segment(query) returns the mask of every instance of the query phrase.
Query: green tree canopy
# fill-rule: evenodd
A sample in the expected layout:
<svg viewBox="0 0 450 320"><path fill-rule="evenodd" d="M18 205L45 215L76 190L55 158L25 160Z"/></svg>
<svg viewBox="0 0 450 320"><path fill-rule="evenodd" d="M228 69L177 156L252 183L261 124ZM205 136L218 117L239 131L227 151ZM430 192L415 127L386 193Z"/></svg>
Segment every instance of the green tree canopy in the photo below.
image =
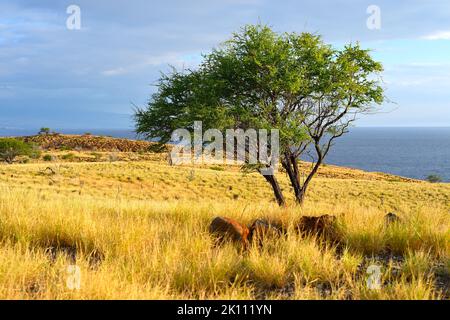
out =
<svg viewBox="0 0 450 320"><path fill-rule="evenodd" d="M0 138L0 159L12 165L16 157L24 155L30 155L34 152L32 146L20 140L12 138Z"/></svg>
<svg viewBox="0 0 450 320"><path fill-rule="evenodd" d="M373 111L376 104L381 104L384 98L379 75L382 71L382 65L372 59L368 50L363 49L357 44L350 44L341 49L336 49L323 42L320 36L307 33L278 33L263 25L250 25L243 28L229 40L203 57L203 61L198 68L179 71L174 69L172 73L161 77L158 84L158 90L152 97L147 107L136 111L136 131L150 138L160 138L160 143L167 143L175 129L184 128L192 130L194 121L201 120L205 128L279 129L281 162L289 177L298 203L303 201L309 183L332 146L334 140L347 132L349 127L359 114ZM306 151L314 153L314 164L301 182L297 159ZM273 187L278 203L285 204L284 198L275 176L264 176Z"/></svg>

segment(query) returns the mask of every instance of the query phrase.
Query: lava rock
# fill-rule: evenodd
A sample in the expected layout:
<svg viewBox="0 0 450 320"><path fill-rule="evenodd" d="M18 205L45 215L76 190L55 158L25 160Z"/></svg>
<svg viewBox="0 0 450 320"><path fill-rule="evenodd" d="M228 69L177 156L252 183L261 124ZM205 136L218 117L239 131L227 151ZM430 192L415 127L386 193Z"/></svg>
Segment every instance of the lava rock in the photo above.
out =
<svg viewBox="0 0 450 320"><path fill-rule="evenodd" d="M240 223L233 219L225 217L215 217L211 223L209 229L210 234L216 239L217 243L221 244L226 241L231 241L240 244L245 249L248 245L248 237L250 232L248 228L244 225Z"/></svg>
<svg viewBox="0 0 450 320"><path fill-rule="evenodd" d="M304 237L309 236L315 236L321 239L334 242L340 242L340 236L339 232L337 228L337 220L335 216L325 215L316 217L314 216L303 216L300 220L296 227L297 231Z"/></svg>

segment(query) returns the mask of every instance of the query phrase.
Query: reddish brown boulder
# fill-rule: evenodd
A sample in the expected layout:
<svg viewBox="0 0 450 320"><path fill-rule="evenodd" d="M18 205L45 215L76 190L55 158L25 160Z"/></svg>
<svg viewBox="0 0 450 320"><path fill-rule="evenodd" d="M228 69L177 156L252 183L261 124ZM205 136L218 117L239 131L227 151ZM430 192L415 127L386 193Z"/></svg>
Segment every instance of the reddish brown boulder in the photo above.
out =
<svg viewBox="0 0 450 320"><path fill-rule="evenodd" d="M227 240L232 241L238 243L244 247L242 248L247 248L248 244L249 229L245 226L233 219L225 217L215 217L211 223L209 229L210 234L214 236L218 243L222 243Z"/></svg>
<svg viewBox="0 0 450 320"><path fill-rule="evenodd" d="M339 235L336 224L336 217L328 215L317 216L319 217L309 216L303 216L300 220L296 227L297 231L303 236L317 236L317 237L325 240L338 241L339 239Z"/></svg>

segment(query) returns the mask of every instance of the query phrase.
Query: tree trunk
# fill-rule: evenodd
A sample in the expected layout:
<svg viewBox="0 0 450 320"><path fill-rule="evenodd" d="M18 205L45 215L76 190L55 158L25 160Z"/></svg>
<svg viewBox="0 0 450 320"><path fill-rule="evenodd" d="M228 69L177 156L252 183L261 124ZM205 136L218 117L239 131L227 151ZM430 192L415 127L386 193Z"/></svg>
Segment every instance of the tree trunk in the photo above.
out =
<svg viewBox="0 0 450 320"><path fill-rule="evenodd" d="M300 204L303 200L302 189L299 178L298 169L297 159L288 154L285 154L284 159L282 163L283 168L285 169L287 173L294 191L296 202Z"/></svg>
<svg viewBox="0 0 450 320"><path fill-rule="evenodd" d="M318 160L309 174L306 179L302 186L300 191L299 196L297 199L297 203L301 205L303 204L306 194L306 192L310 182L314 176L317 172L319 168L322 163L323 159L322 155L320 154Z"/></svg>
<svg viewBox="0 0 450 320"><path fill-rule="evenodd" d="M281 206L285 206L286 204L282 191L276 178L275 175L263 175L265 179L269 182L272 188L276 199L278 204Z"/></svg>
<svg viewBox="0 0 450 320"><path fill-rule="evenodd" d="M304 199L305 199L307 186L303 188L302 188L299 194L296 198L297 204L302 205L303 205Z"/></svg>
<svg viewBox="0 0 450 320"><path fill-rule="evenodd" d="M291 185L294 191L296 202L297 204L302 205L304 201L309 184L313 177L317 172L323 160L322 154L318 150L319 158L303 184L300 183L300 179L298 165L298 159L289 152L287 152L283 155L282 166L286 171L290 180Z"/></svg>

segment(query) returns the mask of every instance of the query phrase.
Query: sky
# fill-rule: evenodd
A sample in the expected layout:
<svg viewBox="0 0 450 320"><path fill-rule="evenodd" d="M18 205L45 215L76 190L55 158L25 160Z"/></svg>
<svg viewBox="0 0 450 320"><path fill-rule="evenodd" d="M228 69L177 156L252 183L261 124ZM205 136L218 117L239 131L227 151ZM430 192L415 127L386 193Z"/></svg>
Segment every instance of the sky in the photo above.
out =
<svg viewBox="0 0 450 320"><path fill-rule="evenodd" d="M384 64L383 82L388 100L376 114L360 117L357 126L450 126L450 0L385 0L286 1L252 0L193 1L103 0L28 0L0 0L0 128L38 128L43 127L75 129L88 128L105 128L118 129L133 128L133 106L145 106L155 89L154 85L162 72L168 72L170 65L180 68L195 67L201 60L201 55L209 52L245 24L265 23L280 32L311 32L322 35L325 41L339 47L347 43L359 41L363 47L372 49L373 57ZM80 8L80 20L69 9L72 4ZM80 22L80 28L73 24L66 25L70 22Z"/></svg>

